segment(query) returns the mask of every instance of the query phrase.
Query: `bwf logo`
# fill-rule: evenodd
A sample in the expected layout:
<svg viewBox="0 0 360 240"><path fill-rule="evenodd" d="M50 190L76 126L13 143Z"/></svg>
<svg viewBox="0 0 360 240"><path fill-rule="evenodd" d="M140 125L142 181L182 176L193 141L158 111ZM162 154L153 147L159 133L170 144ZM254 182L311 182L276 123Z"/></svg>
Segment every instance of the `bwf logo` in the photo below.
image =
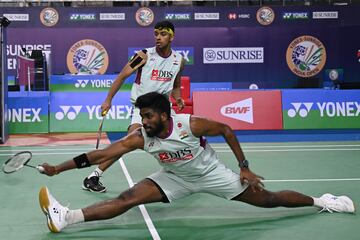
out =
<svg viewBox="0 0 360 240"><path fill-rule="evenodd" d="M74 120L77 117L79 113L82 108L82 106L58 106L60 107L62 111L58 112L56 112L55 117L58 120L62 120L66 117L65 116L70 120Z"/></svg>
<svg viewBox="0 0 360 240"><path fill-rule="evenodd" d="M221 107L221 113L223 116L235 119L249 123L253 124L254 123L253 116L253 98L249 98L244 100L240 101Z"/></svg>
<svg viewBox="0 0 360 240"><path fill-rule="evenodd" d="M307 117L307 116L313 105L313 103L311 102L306 102L302 103L301 102L297 103L292 103L290 104L294 107L290 109L289 109L287 113L290 118L294 118L298 113L299 115L299 116L303 118Z"/></svg>
<svg viewBox="0 0 360 240"><path fill-rule="evenodd" d="M81 88L79 87L84 88L85 88L89 81L90 80L77 80L77 83L75 83L75 87L77 88Z"/></svg>

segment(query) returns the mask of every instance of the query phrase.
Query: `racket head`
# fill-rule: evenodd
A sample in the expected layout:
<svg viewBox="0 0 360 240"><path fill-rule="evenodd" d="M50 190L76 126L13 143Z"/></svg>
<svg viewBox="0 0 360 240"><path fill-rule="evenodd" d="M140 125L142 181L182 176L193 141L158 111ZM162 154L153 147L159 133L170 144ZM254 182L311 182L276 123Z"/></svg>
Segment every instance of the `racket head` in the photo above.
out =
<svg viewBox="0 0 360 240"><path fill-rule="evenodd" d="M31 159L32 157L32 153L29 151L23 151L18 153L17 153L11 157L3 164L2 169L4 173L12 173L17 171L24 167Z"/></svg>

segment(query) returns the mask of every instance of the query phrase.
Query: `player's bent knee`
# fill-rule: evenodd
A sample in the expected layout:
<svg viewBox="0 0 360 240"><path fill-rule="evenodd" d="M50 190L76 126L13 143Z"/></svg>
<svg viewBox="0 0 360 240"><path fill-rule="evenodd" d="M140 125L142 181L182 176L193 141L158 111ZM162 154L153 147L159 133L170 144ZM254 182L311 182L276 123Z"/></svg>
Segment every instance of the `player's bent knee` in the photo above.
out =
<svg viewBox="0 0 360 240"><path fill-rule="evenodd" d="M128 190L120 194L117 198L121 203L122 205L126 205L128 207L132 207L141 204L140 201L140 200L132 191L132 189L128 189Z"/></svg>

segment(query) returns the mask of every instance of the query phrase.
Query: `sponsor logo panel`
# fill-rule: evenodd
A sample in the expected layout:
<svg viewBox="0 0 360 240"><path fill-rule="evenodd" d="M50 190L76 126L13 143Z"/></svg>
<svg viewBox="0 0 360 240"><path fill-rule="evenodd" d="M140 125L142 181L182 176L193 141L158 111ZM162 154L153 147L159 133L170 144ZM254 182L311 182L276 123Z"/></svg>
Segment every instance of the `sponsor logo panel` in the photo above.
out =
<svg viewBox="0 0 360 240"><path fill-rule="evenodd" d="M326 51L325 47L320 40L312 36L307 35L301 36L293 40L289 45L286 54L287 65L292 72L298 76L306 78L315 76L322 70L326 62Z"/></svg>
<svg viewBox="0 0 360 240"><path fill-rule="evenodd" d="M315 19L338 19L338 11L319 11L317 12L313 12L312 14L312 18Z"/></svg>
<svg viewBox="0 0 360 240"><path fill-rule="evenodd" d="M203 48L203 64L217 64L221 63L225 64L238 63L264 63L264 47L253 47L251 48Z"/></svg>
<svg viewBox="0 0 360 240"><path fill-rule="evenodd" d="M197 12L199 13L194 13L194 19L197 20L219 20L220 18L220 13L218 12L200 12L202 13Z"/></svg>
<svg viewBox="0 0 360 240"><path fill-rule="evenodd" d="M125 20L125 13L100 13L100 17L99 18L100 20L111 21L121 20Z"/></svg>
<svg viewBox="0 0 360 240"><path fill-rule="evenodd" d="M24 133L47 133L49 129L48 126L48 95L43 97L35 97L37 98L29 97L11 97L8 103L8 107L6 116L9 123L9 131L11 134Z"/></svg>
<svg viewBox="0 0 360 240"><path fill-rule="evenodd" d="M7 14L6 13L2 15L7 18L11 21L29 21L29 14L21 14L17 13Z"/></svg>
<svg viewBox="0 0 360 240"><path fill-rule="evenodd" d="M108 91L112 84L116 80L117 75L109 75L70 75L64 76L60 75L52 76L52 83L50 86L50 91L53 92L101 92ZM121 87L119 91L126 91L130 90L135 77L135 75L130 75L125 81Z"/></svg>
<svg viewBox="0 0 360 240"><path fill-rule="evenodd" d="M194 100L194 114L197 115L208 117L217 121L225 123L232 127L234 130L251 129L282 129L281 95L280 91L261 91L222 92L213 91L211 92L194 92L193 96Z"/></svg>
<svg viewBox="0 0 360 240"><path fill-rule="evenodd" d="M106 92L86 93L62 93L58 92L51 95L50 108L50 132L70 132L75 131L84 132L88 131L93 132L97 131L99 122L102 118L101 111L101 106L98 102L98 99L102 99L106 96ZM130 102L130 91L126 92L120 92L113 100L112 107L107 113L103 128L106 131L126 131L128 124L129 124L132 110L132 106Z"/></svg>
<svg viewBox="0 0 360 240"><path fill-rule="evenodd" d="M230 20L245 19L250 19L250 14L248 13L239 13L231 12L227 14L227 18Z"/></svg>
<svg viewBox="0 0 360 240"><path fill-rule="evenodd" d="M285 20L308 20L309 18L309 13L307 12L283 12L282 17Z"/></svg>
<svg viewBox="0 0 360 240"><path fill-rule="evenodd" d="M359 91L355 90L349 90L345 92L336 91L316 90L310 92L300 91L296 92L282 91L284 128L289 129L306 129L329 128L360 128L360 102Z"/></svg>
<svg viewBox="0 0 360 240"><path fill-rule="evenodd" d="M17 69L17 56L25 55L24 54L23 48L27 50L25 51L31 55L32 50L42 50L42 52L45 56L48 61L52 50L52 45L50 44L45 43L43 44L7 44L6 48L7 56L7 66L8 70L13 70Z"/></svg>
<svg viewBox="0 0 360 240"><path fill-rule="evenodd" d="M177 20L188 21L192 19L192 14L190 13L165 13L165 19L168 20Z"/></svg>
<svg viewBox="0 0 360 240"><path fill-rule="evenodd" d="M96 19L96 14L94 13L74 13L70 14L69 20L72 21L95 21Z"/></svg>

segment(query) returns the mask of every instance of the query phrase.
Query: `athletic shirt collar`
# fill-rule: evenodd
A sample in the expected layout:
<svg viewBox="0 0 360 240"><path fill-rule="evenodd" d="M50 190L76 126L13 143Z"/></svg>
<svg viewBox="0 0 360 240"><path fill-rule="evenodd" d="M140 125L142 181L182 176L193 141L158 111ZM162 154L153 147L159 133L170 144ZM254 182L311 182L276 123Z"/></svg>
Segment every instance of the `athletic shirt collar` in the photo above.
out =
<svg viewBox="0 0 360 240"><path fill-rule="evenodd" d="M165 139L169 137L172 133L173 129L173 119L174 118L170 117L170 121L169 130L167 134L164 138L158 137L161 139Z"/></svg>

